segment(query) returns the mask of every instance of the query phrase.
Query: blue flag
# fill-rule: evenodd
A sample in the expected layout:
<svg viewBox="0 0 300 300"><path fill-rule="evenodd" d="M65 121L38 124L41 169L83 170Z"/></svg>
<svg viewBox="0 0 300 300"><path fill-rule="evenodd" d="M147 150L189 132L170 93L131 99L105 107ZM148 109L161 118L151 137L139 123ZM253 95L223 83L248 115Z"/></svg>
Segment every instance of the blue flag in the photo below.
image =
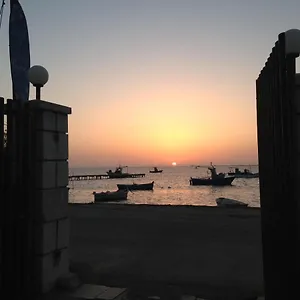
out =
<svg viewBox="0 0 300 300"><path fill-rule="evenodd" d="M9 48L10 58L11 72L13 95L13 99L24 101L29 101L29 86L28 71L30 67L30 57L29 40L27 24L25 16L22 8L18 0L11 0L10 3L9 31Z"/></svg>

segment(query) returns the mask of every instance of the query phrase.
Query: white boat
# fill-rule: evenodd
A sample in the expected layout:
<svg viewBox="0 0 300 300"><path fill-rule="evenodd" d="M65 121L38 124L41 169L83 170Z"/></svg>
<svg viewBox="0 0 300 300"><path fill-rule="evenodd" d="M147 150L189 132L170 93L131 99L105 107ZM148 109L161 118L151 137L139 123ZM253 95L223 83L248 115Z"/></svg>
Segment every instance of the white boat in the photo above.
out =
<svg viewBox="0 0 300 300"><path fill-rule="evenodd" d="M220 197L216 199L217 206L222 207L247 207L248 205L248 204L241 201L235 200L230 198Z"/></svg>
<svg viewBox="0 0 300 300"><path fill-rule="evenodd" d="M127 200L128 190L116 190L118 191L114 191L98 192L100 193L93 192L94 197L94 201L97 202L117 201Z"/></svg>

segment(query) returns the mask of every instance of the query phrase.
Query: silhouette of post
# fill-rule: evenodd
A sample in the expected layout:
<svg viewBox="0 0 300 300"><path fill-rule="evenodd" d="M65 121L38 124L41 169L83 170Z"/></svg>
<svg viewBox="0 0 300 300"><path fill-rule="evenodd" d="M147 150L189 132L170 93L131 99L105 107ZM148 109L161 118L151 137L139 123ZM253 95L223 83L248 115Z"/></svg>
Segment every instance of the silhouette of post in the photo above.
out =
<svg viewBox="0 0 300 300"><path fill-rule="evenodd" d="M68 116L71 112L71 108L40 100L28 101L7 100L4 112L7 116L7 145L4 152L0 152L1 172L1 241L1 282L0 286L5 294L9 292L13 299L26 298L34 299L40 294L50 291L58 282L60 278L73 278L69 276L69 257L68 252L69 244L68 187Z"/></svg>
<svg viewBox="0 0 300 300"><path fill-rule="evenodd" d="M5 139L4 132L5 129L4 124L4 98L0 97L0 198L1 196L3 202L4 196L4 163L5 165L4 152ZM0 219L0 267L0 292L2 289L3 267L2 261L3 245L2 241L3 239L3 225L4 221L3 216L3 207L1 201L0 202L0 207L2 211Z"/></svg>
<svg viewBox="0 0 300 300"><path fill-rule="evenodd" d="M265 295L265 299L284 299L299 294L297 278L299 278L299 201L300 163L300 118L300 96L299 92L300 86L299 75L296 74L296 59L300 52L300 30L293 29L279 35L279 39L275 44L269 57L256 82L257 100L257 118L260 188L261 218Z"/></svg>
<svg viewBox="0 0 300 300"><path fill-rule="evenodd" d="M69 257L68 253L69 241L69 222L67 210L68 204L68 116L71 112L71 108L43 101L29 101L29 109L34 117L32 130L35 131L34 147L36 147L36 154L35 161L36 167L35 172L35 203L34 207L35 211L36 236L35 251L36 256L35 261L38 281L37 284L39 291L46 292L52 289L55 285L60 277L66 275L69 269Z"/></svg>

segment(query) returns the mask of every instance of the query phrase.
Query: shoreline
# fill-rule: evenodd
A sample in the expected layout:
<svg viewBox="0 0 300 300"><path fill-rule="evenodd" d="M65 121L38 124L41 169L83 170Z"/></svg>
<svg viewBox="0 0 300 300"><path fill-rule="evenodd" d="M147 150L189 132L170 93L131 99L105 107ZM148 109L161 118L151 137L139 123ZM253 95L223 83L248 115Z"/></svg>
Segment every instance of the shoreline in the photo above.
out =
<svg viewBox="0 0 300 300"><path fill-rule="evenodd" d="M96 203L93 201L89 202L69 202L68 205L73 206L93 206L97 205L98 206L110 206L114 205L123 207L130 206L141 206L157 208L162 207L186 208L202 208L206 209L207 208L209 209L214 208L218 209L235 210L259 210L260 212L261 207L259 206L238 207L232 208L228 208L220 207L216 205L203 205L185 204L181 205L175 204L158 204L132 203L128 203L108 202L104 202Z"/></svg>

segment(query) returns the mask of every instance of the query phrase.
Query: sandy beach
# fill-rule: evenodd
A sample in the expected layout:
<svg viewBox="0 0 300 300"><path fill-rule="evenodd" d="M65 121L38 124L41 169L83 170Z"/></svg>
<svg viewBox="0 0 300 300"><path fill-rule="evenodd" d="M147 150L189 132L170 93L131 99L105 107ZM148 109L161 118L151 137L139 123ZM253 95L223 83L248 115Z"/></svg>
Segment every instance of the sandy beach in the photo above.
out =
<svg viewBox="0 0 300 300"><path fill-rule="evenodd" d="M168 286L175 286L183 290L187 293L193 293L211 299L228 299L244 298L263 294L263 282L260 225L260 210L256 208L244 208L227 209L215 207L131 205L99 204L77 205L69 204L70 220L70 241L71 269L79 274L85 283L90 283L128 287Z"/></svg>

